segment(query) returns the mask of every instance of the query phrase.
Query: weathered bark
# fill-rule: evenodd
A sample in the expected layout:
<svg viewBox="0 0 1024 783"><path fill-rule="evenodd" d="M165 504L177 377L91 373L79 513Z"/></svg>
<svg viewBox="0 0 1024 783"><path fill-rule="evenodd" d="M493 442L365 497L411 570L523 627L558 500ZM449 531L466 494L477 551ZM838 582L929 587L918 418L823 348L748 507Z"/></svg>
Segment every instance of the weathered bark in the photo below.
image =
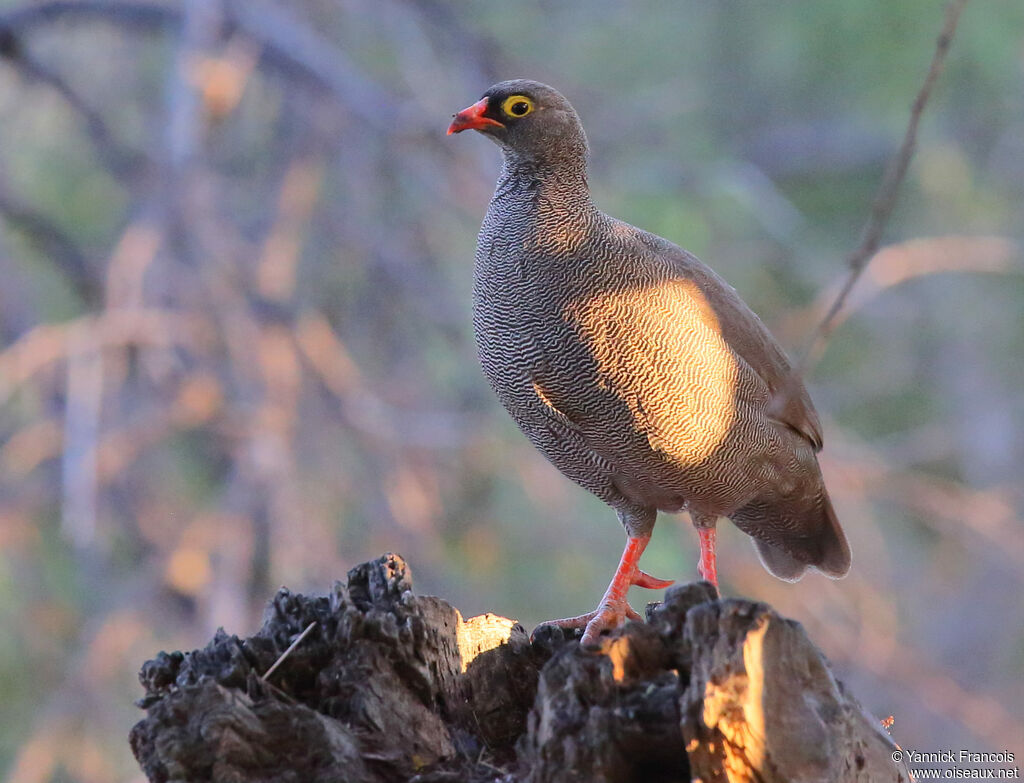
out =
<svg viewBox="0 0 1024 783"><path fill-rule="evenodd" d="M833 677L827 662L796 623L782 618L764 604L718 599L704 582L668 590L665 603L650 607L647 624L633 623L603 639L599 649L583 649L559 629L543 629L532 643L520 624L490 614L466 620L441 598L413 596L409 572L402 558L388 555L356 568L326 596L306 597L281 590L270 604L261 631L245 640L219 632L204 650L159 655L141 669L146 717L131 731L132 748L150 781L324 782L457 781L699 781L714 782L907 781L910 775L890 757L896 746ZM267 679L262 676L311 622L317 624Z"/></svg>

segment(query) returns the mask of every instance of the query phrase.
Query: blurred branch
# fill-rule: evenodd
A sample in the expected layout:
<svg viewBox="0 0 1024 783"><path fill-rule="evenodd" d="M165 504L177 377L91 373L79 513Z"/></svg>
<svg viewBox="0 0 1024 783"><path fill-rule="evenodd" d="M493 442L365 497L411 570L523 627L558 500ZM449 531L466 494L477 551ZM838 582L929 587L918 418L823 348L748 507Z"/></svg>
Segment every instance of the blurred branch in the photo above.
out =
<svg viewBox="0 0 1024 783"><path fill-rule="evenodd" d="M21 72L26 79L44 84L52 88L83 121L88 135L104 164L116 178L122 181L129 180L149 163L148 157L142 152L126 148L114 135L101 115L89 105L69 84L62 76L33 57L24 46L18 45L2 51L4 58ZM13 35L9 28L5 28L0 19L0 41L6 35Z"/></svg>
<svg viewBox="0 0 1024 783"><path fill-rule="evenodd" d="M1019 522L1013 496L1008 490L995 489L976 490L951 481L916 472L895 472L887 467L875 477L878 494L883 497L887 494L908 509L916 511L925 524L943 535L960 542L965 549L974 548L996 553L1000 559L1005 559L1019 572L1024 569L1024 542L1019 534Z"/></svg>
<svg viewBox="0 0 1024 783"><path fill-rule="evenodd" d="M43 324L32 329L0 353L0 407L4 404L18 388L40 370L56 361L68 360L69 347L77 334L83 332L94 334L99 349L123 347L134 344L167 346L200 343L211 331L206 323L198 317L154 308L131 310L111 310L97 316L88 316L60 324Z"/></svg>
<svg viewBox="0 0 1024 783"><path fill-rule="evenodd" d="M423 18L440 34L444 35L449 45L457 45L466 62L462 67L475 66L477 72L472 78L483 84L499 81L502 67L507 59L506 54L492 34L482 33L466 24L464 15L457 8L438 0L415 0L411 2L405 1L403 5Z"/></svg>
<svg viewBox="0 0 1024 783"><path fill-rule="evenodd" d="M121 476L137 462L146 450L160 446L174 432L212 426L211 422L223 412L223 390L219 380L211 374L197 371L184 378L171 399L161 399L137 412L132 418L104 431L96 444L96 473L98 486L105 487ZM61 422L55 417L35 421L16 432L0 444L0 468L11 478L23 480L44 462L59 457L64 446L64 437Z"/></svg>
<svg viewBox="0 0 1024 783"><path fill-rule="evenodd" d="M1024 274L1024 249L1012 239L999 236L951 236L918 238L886 246L877 252L867 267L855 294L848 290L841 291L836 287L829 287L822 291L811 305L794 313L783 320L781 327L783 333L796 334L826 308L841 292L845 300L844 306L832 316L832 329L843 323L855 311L888 289L914 279L934 274L957 273Z"/></svg>
<svg viewBox="0 0 1024 783"><path fill-rule="evenodd" d="M47 216L22 202L8 190L0 180L0 213L13 226L25 233L30 240L40 248L72 286L84 302L97 303L100 297L101 287L84 253L70 236Z"/></svg>
<svg viewBox="0 0 1024 783"><path fill-rule="evenodd" d="M116 0L52 0L16 8L0 15L0 48L6 50L12 43L16 45L18 35L31 29L67 17L89 17L113 22L117 24L150 28L174 27L178 22L179 16L176 10L167 6L150 3L120 2Z"/></svg>
<svg viewBox="0 0 1024 783"><path fill-rule="evenodd" d="M324 162L321 155L307 153L296 156L285 169L278 191L276 212L264 242L257 272L257 287L260 295L272 302L290 302L295 293L297 274L303 243L308 233L308 226L320 196L324 174Z"/></svg>
<svg viewBox="0 0 1024 783"><path fill-rule="evenodd" d="M390 134L399 129L426 124L414 113L402 112L400 100L386 87L368 78L342 50L280 7L256 0L227 0L222 7L224 18L218 34L225 35L233 29L242 32L262 48L261 63L273 70L310 82L336 96L349 112L377 131ZM156 29L181 28L184 16L177 8L147 3L117 2L98 0L52 0L0 14L0 56L15 57L22 51L21 36L33 28L67 17L93 18L116 24Z"/></svg>
<svg viewBox="0 0 1024 783"><path fill-rule="evenodd" d="M199 149L204 127L201 100L196 66L213 46L223 22L218 3L211 3L204 0L186 0L182 5L182 20L166 87L167 125L165 139L170 180L178 189L185 186L182 181ZM176 201L185 194L176 192Z"/></svg>
<svg viewBox="0 0 1024 783"><path fill-rule="evenodd" d="M228 0L226 5L231 23L263 47L263 62L288 74L311 81L335 95L350 113L377 131L390 134L411 124L423 124L413 116L401 116L400 101L388 89L365 76L343 51L280 7L257 0Z"/></svg>
<svg viewBox="0 0 1024 783"><path fill-rule="evenodd" d="M10 479L21 480L44 461L53 458L59 454L63 441L61 423L55 418L45 418L33 422L8 437L0 446L0 468Z"/></svg>
<svg viewBox="0 0 1024 783"><path fill-rule="evenodd" d="M979 549L1010 565L1018 572L1024 570L1024 541L1017 532L1018 520L1014 489L1010 486L975 489L961 483L912 469L899 470L873 450L860 455L844 454L840 457L829 455L836 468L827 470L831 484L840 496L889 500L907 513L914 514L921 524L946 540L954 541L965 549Z"/></svg>
<svg viewBox="0 0 1024 783"><path fill-rule="evenodd" d="M419 411L414 413L403 411L380 397L370 389L344 343L323 316L310 315L303 318L295 328L295 339L302 354L324 385L341 404L343 420L357 431L389 444L433 448L454 448L460 445L471 428L471 417L464 414Z"/></svg>
<svg viewBox="0 0 1024 783"><path fill-rule="evenodd" d="M138 219L126 227L110 255L106 268L106 307L113 309L137 309L145 306L144 282L147 271L153 263L164 241L165 237L153 220L147 216Z"/></svg>
<svg viewBox="0 0 1024 783"><path fill-rule="evenodd" d="M70 333L67 348L68 354L61 476L62 502L61 506L62 528L78 548L85 549L92 545L96 532L98 498L97 457L104 386L104 375L102 351L94 333L89 330L77 330Z"/></svg>
<svg viewBox="0 0 1024 783"><path fill-rule="evenodd" d="M836 324L836 318L859 278L878 249L885 229L891 216L899 189L906 175L915 147L919 123L935 83L941 72L961 14L967 0L951 0L946 10L945 19L928 72L912 106L910 117L900 149L890 162L874 200L870 214L862 232L860 245L846 259L849 273L837 296L812 334L802 356L793 373L794 382L804 377L809 367L821 353L827 340ZM783 391L782 399L787 401L794 389L790 388Z"/></svg>
<svg viewBox="0 0 1024 783"><path fill-rule="evenodd" d="M97 469L99 483L103 485L114 481L133 465L147 449L157 447L175 432L203 427L212 428L212 423L223 411L223 388L218 379L209 373L197 371L182 380L172 399L163 399L141 411L132 419L105 433L98 447Z"/></svg>

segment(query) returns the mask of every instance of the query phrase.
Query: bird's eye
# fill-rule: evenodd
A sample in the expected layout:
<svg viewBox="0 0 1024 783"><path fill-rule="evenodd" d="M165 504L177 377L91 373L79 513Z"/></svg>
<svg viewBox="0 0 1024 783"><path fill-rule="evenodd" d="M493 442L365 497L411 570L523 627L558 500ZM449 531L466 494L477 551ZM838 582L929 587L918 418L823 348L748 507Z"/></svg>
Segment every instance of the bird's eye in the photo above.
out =
<svg viewBox="0 0 1024 783"><path fill-rule="evenodd" d="M505 115L516 118L525 116L534 110L534 102L529 98L522 95L513 95L504 100L501 107Z"/></svg>

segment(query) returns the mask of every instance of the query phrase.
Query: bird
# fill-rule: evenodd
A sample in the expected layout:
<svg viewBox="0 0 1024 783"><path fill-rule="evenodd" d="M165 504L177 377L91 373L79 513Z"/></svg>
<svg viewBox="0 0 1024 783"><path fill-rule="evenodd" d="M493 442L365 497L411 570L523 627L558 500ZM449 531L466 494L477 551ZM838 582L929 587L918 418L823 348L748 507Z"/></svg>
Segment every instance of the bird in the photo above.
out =
<svg viewBox="0 0 1024 783"><path fill-rule="evenodd" d="M541 624L584 629L580 643L589 645L628 619L640 620L625 597L630 585L660 589L673 583L642 571L638 566L659 512L688 512L699 538L698 574L717 588L716 524L724 516L752 538L764 568L780 579L796 582L810 567L834 579L847 575L851 562L850 549L827 492L817 458L822 445L822 425L804 385L770 331L730 285L694 255L666 239L605 214L592 203L588 181L589 146L581 120L569 101L553 87L521 78L491 85L477 102L454 114L447 135L474 129L501 147L503 165L479 232L474 264L473 323L480 364L498 399L533 445L563 474L614 509L628 539L608 588L594 612Z"/></svg>

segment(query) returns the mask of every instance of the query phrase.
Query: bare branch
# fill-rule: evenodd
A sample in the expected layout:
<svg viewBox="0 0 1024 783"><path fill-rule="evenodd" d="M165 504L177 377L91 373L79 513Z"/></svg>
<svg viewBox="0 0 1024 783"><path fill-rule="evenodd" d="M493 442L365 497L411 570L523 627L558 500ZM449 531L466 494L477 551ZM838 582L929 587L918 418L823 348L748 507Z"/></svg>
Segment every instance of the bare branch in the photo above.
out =
<svg viewBox="0 0 1024 783"><path fill-rule="evenodd" d="M884 232L892 213L898 191L906 175L915 147L919 123L935 83L942 70L962 11L968 0L951 0L946 10L945 19L927 75L913 103L909 120L901 147L889 164L872 206L871 212L862 231L860 245L847 257L848 275L837 296L809 339L803 354L794 372L794 379L802 378L821 353L827 340L836 324L836 318L865 268L878 249ZM788 389L786 396L793 392Z"/></svg>

